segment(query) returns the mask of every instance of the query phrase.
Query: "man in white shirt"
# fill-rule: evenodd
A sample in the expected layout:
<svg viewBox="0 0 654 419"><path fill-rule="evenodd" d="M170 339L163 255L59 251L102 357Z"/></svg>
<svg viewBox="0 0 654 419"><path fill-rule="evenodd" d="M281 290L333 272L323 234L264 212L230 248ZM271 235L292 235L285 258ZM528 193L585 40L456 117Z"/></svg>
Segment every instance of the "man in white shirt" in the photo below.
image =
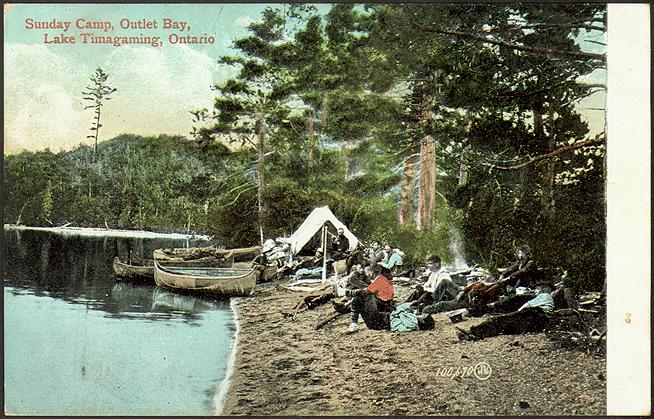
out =
<svg viewBox="0 0 654 419"><path fill-rule="evenodd" d="M451 300L456 297L462 288L453 282L449 274L442 266L440 257L433 255L429 255L426 260L426 264L430 274L427 281L423 285L418 287L416 291L409 300L416 299L411 305L415 308L421 310L424 306L442 301Z"/></svg>

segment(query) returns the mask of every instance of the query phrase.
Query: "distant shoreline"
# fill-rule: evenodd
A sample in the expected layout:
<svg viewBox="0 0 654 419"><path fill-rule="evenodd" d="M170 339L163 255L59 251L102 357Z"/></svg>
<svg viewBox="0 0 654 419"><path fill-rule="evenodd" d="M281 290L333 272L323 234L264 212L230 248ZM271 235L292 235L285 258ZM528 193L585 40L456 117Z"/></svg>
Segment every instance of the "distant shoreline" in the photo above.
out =
<svg viewBox="0 0 654 419"><path fill-rule="evenodd" d="M62 226L56 227L30 226L10 224L4 224L4 230L25 230L44 231L57 234L68 235L93 236L122 237L159 238L189 239L204 240L211 240L210 236L205 234L191 233L163 233L141 230L109 229L105 228L85 227Z"/></svg>

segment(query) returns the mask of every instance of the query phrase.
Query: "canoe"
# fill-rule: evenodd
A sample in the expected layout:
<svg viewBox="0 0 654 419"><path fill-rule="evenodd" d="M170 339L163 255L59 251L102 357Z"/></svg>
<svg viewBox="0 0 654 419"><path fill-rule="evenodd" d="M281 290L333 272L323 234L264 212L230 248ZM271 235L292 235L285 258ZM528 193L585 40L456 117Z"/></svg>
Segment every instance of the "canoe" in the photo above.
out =
<svg viewBox="0 0 654 419"><path fill-rule="evenodd" d="M162 248L154 250L154 258L161 262L165 262L176 263L180 261L185 261L192 260L200 262L204 262L224 260L239 261L250 261L262 252L262 246L252 246L254 247L227 249L222 249L213 247L191 248Z"/></svg>
<svg viewBox="0 0 654 419"><path fill-rule="evenodd" d="M126 263L122 261L116 256L113 261L113 270L116 275L123 278L140 279L152 279L154 276L154 264L152 260L143 259L130 261L133 263Z"/></svg>
<svg viewBox="0 0 654 419"><path fill-rule="evenodd" d="M174 289L214 294L224 296L245 296L252 293L263 270L262 266L254 266L250 269L220 268L163 267L155 258L154 269L154 277L156 285Z"/></svg>
<svg viewBox="0 0 654 419"><path fill-rule="evenodd" d="M117 276L128 279L151 280L154 278L154 260L150 259L132 259L130 263L122 261L116 256L113 262L113 271ZM238 267L250 269L252 266L252 262L246 262L232 263L231 260L220 259L216 260L209 260L199 259L197 260L168 260L160 263L165 266L171 265L177 267L226 267Z"/></svg>
<svg viewBox="0 0 654 419"><path fill-rule="evenodd" d="M260 277L258 282L269 282L277 278L277 265L266 265ZM229 267L236 269L252 269L253 263L251 262L235 262Z"/></svg>

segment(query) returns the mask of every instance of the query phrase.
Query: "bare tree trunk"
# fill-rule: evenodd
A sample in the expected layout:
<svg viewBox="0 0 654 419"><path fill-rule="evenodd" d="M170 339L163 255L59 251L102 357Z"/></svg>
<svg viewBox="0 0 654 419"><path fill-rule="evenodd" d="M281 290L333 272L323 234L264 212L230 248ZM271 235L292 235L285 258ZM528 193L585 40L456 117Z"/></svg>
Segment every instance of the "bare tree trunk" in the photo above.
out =
<svg viewBox="0 0 654 419"><path fill-rule="evenodd" d="M417 154L413 154L404 160L404 164L403 177L404 179L401 191L399 217L398 223L402 225L413 221L414 217L414 198L415 176L415 165L417 164L418 156Z"/></svg>
<svg viewBox="0 0 654 419"><path fill-rule="evenodd" d="M470 150L470 146L468 145L461 151L460 164L459 173L458 186L460 187L466 185L468 181L469 169L468 154Z"/></svg>
<svg viewBox="0 0 654 419"><path fill-rule="evenodd" d="M419 196L419 202L418 211L420 230L429 230L434 226L435 188L436 175L435 152L435 141L432 135L427 135L421 140L420 161Z"/></svg>
<svg viewBox="0 0 654 419"><path fill-rule="evenodd" d="M97 150L97 145L99 133L100 125L100 120L101 110L99 104L96 109L96 116L95 127L96 127L95 131L94 148L93 159L96 160Z"/></svg>
<svg viewBox="0 0 654 419"><path fill-rule="evenodd" d="M306 127L307 131L308 147L308 166L310 170L312 166L315 158L315 126L313 110L307 115Z"/></svg>
<svg viewBox="0 0 654 419"><path fill-rule="evenodd" d="M542 107L539 105L534 107L533 111L534 117L534 136L535 134L537 144L542 144L544 140L545 136L544 131L542 111Z"/></svg>
<svg viewBox="0 0 654 419"><path fill-rule="evenodd" d="M346 183L349 179L349 173L351 169L352 161L351 150L354 146L354 142L352 140L348 140L344 142L343 150L345 151L344 156L344 168L345 166L344 175L344 180Z"/></svg>
<svg viewBox="0 0 654 419"><path fill-rule="evenodd" d="M461 153L460 162L459 174L458 187L466 185L468 181L469 167L468 154L471 148L469 144L464 147ZM467 139L469 138L469 134L472 128L473 118L469 111L467 114L467 122L464 131Z"/></svg>
<svg viewBox="0 0 654 419"><path fill-rule="evenodd" d="M27 203L24 203L22 206L15 224L20 225L22 221L22 215L24 210Z"/></svg>
<svg viewBox="0 0 654 419"><path fill-rule="evenodd" d="M264 185L264 158L265 154L264 150L265 140L265 122L264 120L263 111L261 111L258 116L256 130L258 139L257 148L258 155L257 162L257 175L258 183L257 194L258 216L260 239L262 245L264 241L263 227L264 213L263 197Z"/></svg>
<svg viewBox="0 0 654 419"><path fill-rule="evenodd" d="M555 178L556 174L555 169L555 163L554 159L549 159L547 163L547 169L542 199L542 207L547 217L552 217L554 214L554 208L555 204L554 199L554 194ZM555 118L554 107L550 104L548 119L549 124L548 147L548 152L554 150L556 141L555 124Z"/></svg>
<svg viewBox="0 0 654 419"><path fill-rule="evenodd" d="M321 111L321 133L324 133L326 129L327 125L329 109L329 92L325 92L323 97Z"/></svg>

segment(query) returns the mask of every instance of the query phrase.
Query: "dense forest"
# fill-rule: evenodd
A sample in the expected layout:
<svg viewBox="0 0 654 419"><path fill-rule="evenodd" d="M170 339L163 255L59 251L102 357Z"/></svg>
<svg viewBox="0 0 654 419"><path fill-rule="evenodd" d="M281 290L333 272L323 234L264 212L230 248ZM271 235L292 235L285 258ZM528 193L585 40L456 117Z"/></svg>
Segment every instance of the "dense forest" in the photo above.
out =
<svg viewBox="0 0 654 419"><path fill-rule="evenodd" d="M228 246L250 245L264 238L290 235L314 206L327 205L360 239L394 242L415 260L433 251L452 261L451 240L459 235L468 262L501 267L510 260L514 244L529 244L542 267L566 269L576 286L599 290L605 280L605 134L591 137L578 109L579 101L606 86L582 81L595 70L605 68L605 55L580 48L579 35L593 33L596 44L604 40L606 9L601 5L429 5L334 5L324 14L308 4L267 8L260 19L249 24L249 36L234 40L235 56L216 57L221 64L236 69L233 78L214 86L215 108L188 110L196 126L188 138L165 135L146 137L127 134L89 146L55 154L47 150L5 156L3 193L5 222L33 225L78 225L208 232Z"/></svg>

